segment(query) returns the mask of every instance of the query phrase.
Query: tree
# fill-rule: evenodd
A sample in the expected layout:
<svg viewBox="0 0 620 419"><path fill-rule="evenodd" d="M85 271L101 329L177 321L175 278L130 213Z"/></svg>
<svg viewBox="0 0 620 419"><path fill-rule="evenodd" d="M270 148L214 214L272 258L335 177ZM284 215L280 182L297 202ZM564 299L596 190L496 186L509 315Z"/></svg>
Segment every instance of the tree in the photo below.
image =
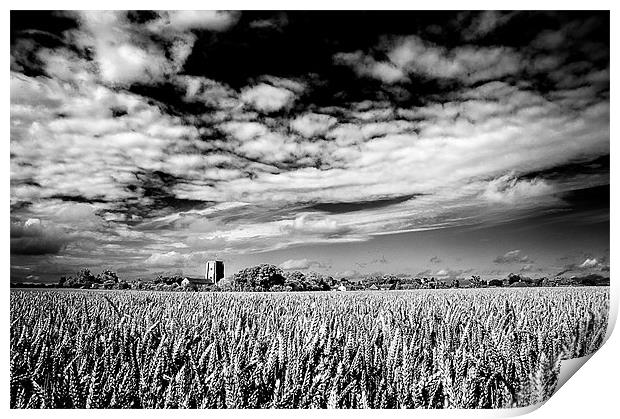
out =
<svg viewBox="0 0 620 419"><path fill-rule="evenodd" d="M274 285L270 290L270 291L277 292L282 292L297 291L293 289L288 285Z"/></svg>
<svg viewBox="0 0 620 419"><path fill-rule="evenodd" d="M294 271L290 272L284 272L285 282L285 286L290 288L293 291L304 291L307 289L306 276L302 272L298 271Z"/></svg>
<svg viewBox="0 0 620 419"><path fill-rule="evenodd" d="M78 283L82 285L86 284L90 285L90 283L97 282L97 278L92 274L90 270L86 268L82 268L78 273L76 279Z"/></svg>
<svg viewBox="0 0 620 419"><path fill-rule="evenodd" d="M322 275L318 273L314 272L310 272L306 277L306 281L308 290L315 291L327 291L331 290L331 285L333 282L333 278L329 276Z"/></svg>
<svg viewBox="0 0 620 419"><path fill-rule="evenodd" d="M116 284L116 286L118 289L123 290L130 289L130 285L126 281L122 280Z"/></svg>
<svg viewBox="0 0 620 419"><path fill-rule="evenodd" d="M514 283L519 282L521 282L522 279L520 275L511 273L508 276L508 284L511 285Z"/></svg>
<svg viewBox="0 0 620 419"><path fill-rule="evenodd" d="M183 278L181 275L176 274L174 275L158 275L156 279L154 281L155 284L159 284L172 285L176 283L177 285L181 285Z"/></svg>
<svg viewBox="0 0 620 419"><path fill-rule="evenodd" d="M106 289L113 289L116 283L114 280L110 279L103 281L103 288Z"/></svg>
<svg viewBox="0 0 620 419"><path fill-rule="evenodd" d="M274 265L266 264L263 264L244 269L234 274L232 280L234 290L253 291L269 291L273 286L285 284L285 278L282 270Z"/></svg>
<svg viewBox="0 0 620 419"><path fill-rule="evenodd" d="M185 290L193 291L197 291L197 287L196 284L192 283L188 278L184 278L181 283L181 287Z"/></svg>
<svg viewBox="0 0 620 419"><path fill-rule="evenodd" d="M118 275L114 272L110 270L104 270L104 271L97 275L96 280L100 283L104 283L104 284L109 281L110 281L114 284L118 283L119 281Z"/></svg>

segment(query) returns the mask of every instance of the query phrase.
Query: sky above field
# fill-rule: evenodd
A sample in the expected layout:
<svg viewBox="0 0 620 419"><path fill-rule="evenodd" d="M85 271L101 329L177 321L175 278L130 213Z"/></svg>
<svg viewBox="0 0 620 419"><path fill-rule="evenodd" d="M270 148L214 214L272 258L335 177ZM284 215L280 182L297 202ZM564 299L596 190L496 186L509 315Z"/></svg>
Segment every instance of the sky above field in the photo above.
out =
<svg viewBox="0 0 620 419"><path fill-rule="evenodd" d="M183 12L11 12L11 279L15 281L55 281L86 266L95 272L111 268L123 278L150 278L160 273L203 274L206 259L224 259L227 274L258 263L272 263L286 269L310 270L351 278L374 272L456 278L479 274L488 279L512 272L533 276L609 272L609 13L502 12Z"/></svg>

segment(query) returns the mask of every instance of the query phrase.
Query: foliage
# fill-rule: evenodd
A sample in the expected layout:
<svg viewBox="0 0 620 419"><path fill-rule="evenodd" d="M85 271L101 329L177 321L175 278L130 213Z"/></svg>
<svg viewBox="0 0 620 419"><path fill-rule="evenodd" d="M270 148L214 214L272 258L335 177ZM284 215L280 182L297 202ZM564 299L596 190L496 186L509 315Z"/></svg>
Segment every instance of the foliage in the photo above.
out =
<svg viewBox="0 0 620 419"><path fill-rule="evenodd" d="M512 273L511 272L508 276L507 280L509 285L511 285L514 283L523 281L520 275Z"/></svg>
<svg viewBox="0 0 620 419"><path fill-rule="evenodd" d="M282 270L274 265L268 264L261 264L256 266L243 269L235 274L232 279L232 286L234 290L243 291L268 291L273 287L278 285L280 286L284 285L285 281Z"/></svg>
<svg viewBox="0 0 620 419"><path fill-rule="evenodd" d="M330 284L334 282L332 277L322 275L315 272L311 272L307 275L306 275L299 271L293 271L284 273L285 281L285 285L293 291L329 291L331 288Z"/></svg>
<svg viewBox="0 0 620 419"><path fill-rule="evenodd" d="M594 274L578 277L565 278L557 277L552 279L546 278L533 279L525 276L510 273L505 280L495 279L484 281L478 275L474 275L464 286L460 279L445 280L441 281L434 278L417 278L404 275L377 274L369 275L360 282L352 282L344 278L337 280L330 276L312 272L305 274L300 271L284 271L273 265L263 264L239 271L231 278L225 278L218 282L217 287L205 285L183 285L183 277L179 275L158 275L154 280L148 281L137 280L129 283L119 279L116 273L110 270L106 270L95 276L85 267L73 277L62 277L57 285L66 288L99 289L130 289L151 291L155 290L162 291L176 290L183 291L266 291L279 292L302 291L326 291L335 290L342 286L349 290L407 290L423 288L431 289L454 288L516 287L543 286L609 286L609 278ZM11 283L11 288L47 288L50 284Z"/></svg>
<svg viewBox="0 0 620 419"><path fill-rule="evenodd" d="M501 280L497 279L493 279L488 281L488 285L492 287L499 287L503 286L503 282Z"/></svg>
<svg viewBox="0 0 620 419"><path fill-rule="evenodd" d="M480 287L482 283L481 278L479 275L472 275L470 281L472 287Z"/></svg>
<svg viewBox="0 0 620 419"><path fill-rule="evenodd" d="M104 270L103 272L97 275L97 283L101 283L105 284L106 282L110 282L114 284L118 283L119 281L118 275L114 272L110 270Z"/></svg>
<svg viewBox="0 0 620 419"><path fill-rule="evenodd" d="M103 283L104 274L112 271L105 271L100 274L96 276L92 274L90 270L86 268L82 268L75 276L71 276L67 278L63 277L61 279L59 282L59 286L67 288L92 288L93 284L99 284ZM115 273L112 272L113 276L118 280ZM112 277L105 276L105 280Z"/></svg>
<svg viewBox="0 0 620 419"><path fill-rule="evenodd" d="M610 290L599 288L454 290L342 293L176 293L154 292L126 293L115 291L13 290L10 299L10 408L19 408L365 408L497 408L525 406L544 401L554 392L561 359L589 355L601 346L606 331Z"/></svg>
<svg viewBox="0 0 620 419"><path fill-rule="evenodd" d="M180 285L183 280L183 276L177 274L175 275L158 275L156 279L154 281L155 284L162 284L171 285L175 284Z"/></svg>

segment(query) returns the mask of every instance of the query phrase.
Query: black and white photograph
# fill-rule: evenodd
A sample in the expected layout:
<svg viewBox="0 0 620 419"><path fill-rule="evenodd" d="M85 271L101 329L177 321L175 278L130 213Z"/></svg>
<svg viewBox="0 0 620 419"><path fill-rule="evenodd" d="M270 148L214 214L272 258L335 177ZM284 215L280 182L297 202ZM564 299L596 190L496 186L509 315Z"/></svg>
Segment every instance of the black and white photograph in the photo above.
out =
<svg viewBox="0 0 620 419"><path fill-rule="evenodd" d="M10 11L10 228L10 409L515 409L544 404L557 390L562 362L588 357L604 345L610 314L610 11L226 10L14 10Z"/></svg>

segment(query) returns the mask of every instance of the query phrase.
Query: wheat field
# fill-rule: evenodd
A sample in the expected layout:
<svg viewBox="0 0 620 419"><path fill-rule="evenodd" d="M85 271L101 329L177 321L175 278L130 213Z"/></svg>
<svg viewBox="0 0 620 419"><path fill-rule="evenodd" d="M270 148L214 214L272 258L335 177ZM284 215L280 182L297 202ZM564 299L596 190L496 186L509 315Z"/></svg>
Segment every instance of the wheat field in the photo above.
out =
<svg viewBox="0 0 620 419"><path fill-rule="evenodd" d="M16 290L11 292L10 361L10 404L12 408L495 408L527 406L547 399L554 390L561 359L583 356L599 348L605 336L609 303L609 288L430 290L383 292L247 293L183 293L111 291Z"/></svg>

